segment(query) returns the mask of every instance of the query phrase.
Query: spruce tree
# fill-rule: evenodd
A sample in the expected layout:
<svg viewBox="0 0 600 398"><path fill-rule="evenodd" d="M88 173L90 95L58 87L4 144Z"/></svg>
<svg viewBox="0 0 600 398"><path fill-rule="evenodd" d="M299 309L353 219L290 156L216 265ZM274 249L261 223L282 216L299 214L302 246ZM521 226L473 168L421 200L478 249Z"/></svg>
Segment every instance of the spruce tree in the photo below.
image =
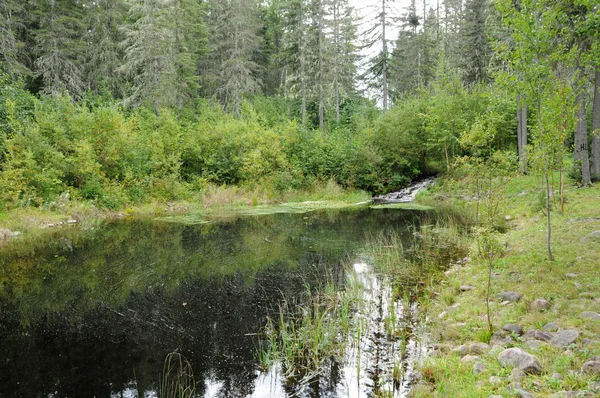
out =
<svg viewBox="0 0 600 398"><path fill-rule="evenodd" d="M491 45L487 35L486 23L489 13L488 4L488 0L467 0L465 5L464 18L461 23L460 30L460 37L461 41L460 52L461 56L458 65L461 69L464 81L468 84L484 82L489 80L488 68L492 52Z"/></svg>

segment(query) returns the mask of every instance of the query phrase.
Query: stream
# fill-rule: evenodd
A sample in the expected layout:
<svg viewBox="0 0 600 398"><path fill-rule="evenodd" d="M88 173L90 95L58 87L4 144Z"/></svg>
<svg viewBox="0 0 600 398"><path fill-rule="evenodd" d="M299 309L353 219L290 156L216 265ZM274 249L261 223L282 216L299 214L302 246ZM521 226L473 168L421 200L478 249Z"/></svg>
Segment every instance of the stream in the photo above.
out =
<svg viewBox="0 0 600 398"><path fill-rule="evenodd" d="M398 234L410 246L414 227L419 225L426 211L365 205L353 207L302 212L225 217L207 222L187 218L166 220L121 220L95 230L80 231L73 227L47 242L23 247L16 242L1 249L0 261L0 397L160 397L160 382L166 355L175 351L185 356L194 371L196 397L366 397L377 396L404 397L410 389L415 363L423 352L417 302L395 299L390 277L376 273L376 267L364 252L365 242L382 234ZM266 319L277 314L278 307L283 301L302 305L308 285L316 289L328 277L342 290L351 278L363 285L360 309L353 314L352 323L365 326L362 337L349 342L343 360L332 360L330 369L308 388L299 388L283 381L278 365L264 370L256 357ZM389 316L394 330L402 329L402 333L390 333ZM394 377L394 367L401 377Z"/></svg>

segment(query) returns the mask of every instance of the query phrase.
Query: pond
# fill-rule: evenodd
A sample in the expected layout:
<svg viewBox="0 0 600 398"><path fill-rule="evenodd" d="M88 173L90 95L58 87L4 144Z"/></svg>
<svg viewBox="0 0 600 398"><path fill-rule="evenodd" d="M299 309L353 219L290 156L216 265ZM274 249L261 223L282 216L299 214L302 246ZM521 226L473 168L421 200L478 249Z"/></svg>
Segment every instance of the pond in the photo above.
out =
<svg viewBox="0 0 600 398"><path fill-rule="evenodd" d="M197 397L284 397L290 395L318 397L353 397L372 396L377 383L391 383L390 377L380 374L393 366L397 351L417 357L420 350L414 304L405 307L392 296L390 280L373 272L363 250L366 241L379 234L398 233L410 244L413 226L419 223L425 211L362 206L284 214L233 216L208 223L171 220L122 220L91 231L64 231L50 242L24 248L14 243L0 253L0 397L157 397L166 356L174 351L183 354L193 369ZM348 350L345 361L332 360L329 372L307 389L285 383L277 366L265 370L257 359L261 336L269 316L275 315L281 303L303 303L308 288L321 286L326 278L342 290L350 277L361 282L365 309L353 316L370 324L368 333ZM401 341L388 340L379 329L383 327L383 314L392 306L399 319L410 330ZM405 378L393 387L393 396L403 396L410 385L411 362L403 361Z"/></svg>

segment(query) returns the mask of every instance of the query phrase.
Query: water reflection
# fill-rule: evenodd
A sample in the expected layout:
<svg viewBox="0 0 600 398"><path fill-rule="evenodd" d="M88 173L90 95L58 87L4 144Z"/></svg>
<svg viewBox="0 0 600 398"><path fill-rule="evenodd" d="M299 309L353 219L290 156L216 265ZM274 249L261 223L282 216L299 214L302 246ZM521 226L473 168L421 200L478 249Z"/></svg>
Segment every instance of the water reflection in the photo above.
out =
<svg viewBox="0 0 600 398"><path fill-rule="evenodd" d="M117 223L95 232L64 237L39 248L8 248L0 256L0 384L0 397L156 397L164 359L169 352L178 351L188 357L199 382L196 392L199 397L269 397L286 396L276 369L266 373L259 372L256 356L257 336L268 315L281 301L302 302L307 284L318 287L327 277L344 284L346 276L341 260L355 257L366 237L387 230L403 230L409 225L418 222L419 212L386 209L378 210L365 209L237 218L228 222L200 225L185 225L150 221ZM312 396L336 396L336 378L342 381L345 370L332 363L329 384L312 387Z"/></svg>

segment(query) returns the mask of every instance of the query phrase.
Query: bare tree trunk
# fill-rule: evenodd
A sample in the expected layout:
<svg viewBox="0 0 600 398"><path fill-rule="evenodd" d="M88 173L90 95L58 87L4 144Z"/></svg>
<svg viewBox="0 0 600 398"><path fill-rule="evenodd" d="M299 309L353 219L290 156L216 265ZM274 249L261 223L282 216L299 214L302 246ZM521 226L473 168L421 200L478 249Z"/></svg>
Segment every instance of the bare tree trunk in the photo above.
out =
<svg viewBox="0 0 600 398"><path fill-rule="evenodd" d="M159 107L157 95L156 90L158 89L159 83L159 71L158 58L155 56L153 59L153 74L154 92L154 97L153 102L155 115L158 117L159 115Z"/></svg>
<svg viewBox="0 0 600 398"><path fill-rule="evenodd" d="M516 106L517 128L517 132L518 154L519 162L522 168L523 159L523 155L522 132L522 127L521 98L519 94L517 94L516 101Z"/></svg>
<svg viewBox="0 0 600 398"><path fill-rule="evenodd" d="M594 93L593 100L592 123L592 173L595 178L600 178L600 67L597 67L595 74Z"/></svg>
<svg viewBox="0 0 600 398"><path fill-rule="evenodd" d="M550 214L551 210L550 197L549 170L546 149L544 144L542 142L542 150L544 158L544 173L546 193L546 207L547 229L547 237L546 241L547 247L548 259L553 262L553 257L551 249L551 219ZM539 131L543 133L543 126L541 110L541 91L538 86L537 112L538 124Z"/></svg>
<svg viewBox="0 0 600 398"><path fill-rule="evenodd" d="M383 95L383 109L384 113L388 110L388 94L387 71L387 59L388 55L387 52L386 29L386 0L382 0L381 25L382 23L382 53L383 57L382 64L382 73Z"/></svg>
<svg viewBox="0 0 600 398"><path fill-rule="evenodd" d="M579 74L576 101L578 105L576 132L575 130L574 154L575 166L581 168L582 178L582 185L589 185L591 182L587 136L586 105L584 86L584 71L582 66L578 65Z"/></svg>

